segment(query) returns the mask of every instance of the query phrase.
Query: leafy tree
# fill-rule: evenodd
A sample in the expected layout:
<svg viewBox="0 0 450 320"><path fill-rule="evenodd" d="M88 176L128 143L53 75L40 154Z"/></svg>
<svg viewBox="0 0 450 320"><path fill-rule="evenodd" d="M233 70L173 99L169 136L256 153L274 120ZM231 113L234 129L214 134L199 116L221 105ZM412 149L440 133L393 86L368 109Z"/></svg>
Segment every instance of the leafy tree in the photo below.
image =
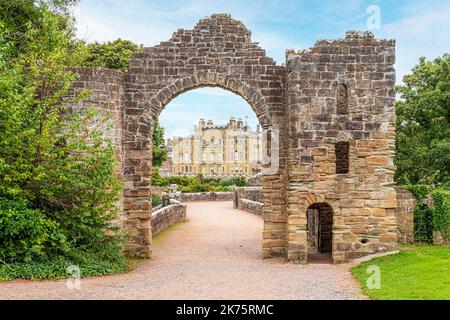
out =
<svg viewBox="0 0 450 320"><path fill-rule="evenodd" d="M450 178L450 55L446 54L444 56L431 61L421 58L418 65L413 68L412 73L404 77L404 85L397 88L401 98L396 104L397 123L397 136L396 140L397 146L395 162L397 166L396 181L401 184L408 184L448 185Z"/></svg>
<svg viewBox="0 0 450 320"><path fill-rule="evenodd" d="M83 66L92 67L101 67L125 71L127 69L132 55L132 53L142 51L142 47L128 40L122 40L120 38L111 42L101 43L96 42L92 44L88 44L87 47L86 57L82 63Z"/></svg>
<svg viewBox="0 0 450 320"><path fill-rule="evenodd" d="M161 167L163 163L167 160L167 150L164 143L165 143L164 138L164 128L160 126L158 121L155 121L155 125L154 127L152 139L153 161L153 166L156 167Z"/></svg>
<svg viewBox="0 0 450 320"><path fill-rule="evenodd" d="M68 94L76 75L68 71L68 67L78 64L81 57L76 49L77 43L72 37L72 33L65 16L43 1L0 1L0 137L0 235L1 258L6 263L44 263L49 258L54 269L45 274L53 276L65 271L64 264L75 263L85 266L93 275L124 270L126 266L122 251L123 236L111 221L117 217L116 204L120 196L121 182L114 172L116 166L112 142L102 137L107 121L94 110L88 109L84 112L71 113L71 105L84 98L85 93L68 100ZM25 266L17 275L10 266L6 269L0 268L0 280L5 269L11 276L34 277ZM53 5L61 6L66 1L53 1ZM28 247L37 254L24 254ZM21 206L10 206L16 202Z"/></svg>

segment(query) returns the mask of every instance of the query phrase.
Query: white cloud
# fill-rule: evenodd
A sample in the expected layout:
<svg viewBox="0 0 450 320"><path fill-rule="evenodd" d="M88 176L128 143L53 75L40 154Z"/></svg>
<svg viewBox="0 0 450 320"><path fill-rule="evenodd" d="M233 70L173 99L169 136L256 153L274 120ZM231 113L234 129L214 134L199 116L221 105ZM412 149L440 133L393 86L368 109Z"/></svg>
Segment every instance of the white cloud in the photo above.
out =
<svg viewBox="0 0 450 320"><path fill-rule="evenodd" d="M377 37L383 37L396 39L396 49L397 57L396 62L397 78L397 82L401 83L403 76L411 71L412 67L418 63L419 57L424 56L431 59L449 52L450 36L450 6L444 6L431 11L424 11L395 22L383 25L379 35L377 32Z"/></svg>

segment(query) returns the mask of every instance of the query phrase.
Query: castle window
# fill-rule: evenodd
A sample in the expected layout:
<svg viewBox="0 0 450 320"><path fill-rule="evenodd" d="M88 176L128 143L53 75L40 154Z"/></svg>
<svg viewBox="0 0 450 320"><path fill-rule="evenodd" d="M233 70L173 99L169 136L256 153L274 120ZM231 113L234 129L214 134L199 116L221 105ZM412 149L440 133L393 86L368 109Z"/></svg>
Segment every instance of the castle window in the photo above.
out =
<svg viewBox="0 0 450 320"><path fill-rule="evenodd" d="M345 174L349 173L349 143L347 142L339 142L335 145L336 167L336 174Z"/></svg>
<svg viewBox="0 0 450 320"><path fill-rule="evenodd" d="M348 89L346 85L344 84L339 84L337 90L337 114L340 115L347 115L348 113Z"/></svg>

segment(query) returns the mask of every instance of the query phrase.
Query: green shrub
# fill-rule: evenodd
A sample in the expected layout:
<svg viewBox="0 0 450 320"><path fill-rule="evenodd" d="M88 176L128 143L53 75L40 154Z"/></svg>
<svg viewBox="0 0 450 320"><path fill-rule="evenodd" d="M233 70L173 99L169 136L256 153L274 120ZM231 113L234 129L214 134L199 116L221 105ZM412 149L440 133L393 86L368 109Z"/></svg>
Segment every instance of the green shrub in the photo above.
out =
<svg viewBox="0 0 450 320"><path fill-rule="evenodd" d="M431 243L433 240L433 232L438 231L444 238L449 239L450 235L449 229L450 225L450 190L446 187L436 188L426 185L408 185L407 188L414 194L418 201L418 203L414 210L414 221L415 241L422 242L427 242ZM422 203L425 198L431 194L433 201L433 205L427 205Z"/></svg>
<svg viewBox="0 0 450 320"><path fill-rule="evenodd" d="M182 176L171 176L166 178L162 178L158 173L154 172L152 179L152 184L156 186L164 186L166 187L172 184L176 184L181 192L185 193L208 192L229 192L233 191L236 186L241 187L246 185L245 177L219 178L205 177L202 175L198 175L194 177ZM163 189L167 192L168 190L167 188Z"/></svg>
<svg viewBox="0 0 450 320"><path fill-rule="evenodd" d="M0 211L1 273L16 270L16 275L31 278L31 272L37 272L42 268L41 276L61 274L62 262L81 265L91 274L101 274L114 269L123 270L125 260L122 250L124 236L112 222L117 218L117 202L120 198L123 182L117 177L114 147L111 140L103 138L109 122L98 110L87 108L73 113L71 107L88 96L89 92L77 92L76 97L70 90L77 75L67 70L77 63L77 42L72 39L72 30L64 23L71 19L60 15L47 6L45 1L8 1L0 1L0 195L2 202ZM23 10L30 10L33 14L23 17Z"/></svg>
<svg viewBox="0 0 450 320"><path fill-rule="evenodd" d="M152 207L156 207L162 204L162 198L157 194L152 194Z"/></svg>
<svg viewBox="0 0 450 320"><path fill-rule="evenodd" d="M39 210L35 210L31 209L22 203L0 198L0 260L6 263L29 262L33 260L44 260L53 255L67 251L66 237L56 222L50 219Z"/></svg>

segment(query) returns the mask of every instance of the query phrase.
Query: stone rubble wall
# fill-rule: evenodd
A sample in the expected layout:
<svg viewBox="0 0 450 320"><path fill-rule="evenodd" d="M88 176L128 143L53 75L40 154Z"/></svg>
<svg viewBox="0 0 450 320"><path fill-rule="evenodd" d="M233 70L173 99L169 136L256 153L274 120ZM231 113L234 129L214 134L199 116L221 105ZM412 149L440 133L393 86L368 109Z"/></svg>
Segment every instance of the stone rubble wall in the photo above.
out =
<svg viewBox="0 0 450 320"><path fill-rule="evenodd" d="M263 187L241 187L235 189L233 202L233 206L235 209L239 209L259 215L263 216L264 203L263 194Z"/></svg>
<svg viewBox="0 0 450 320"><path fill-rule="evenodd" d="M262 173L259 173L254 176L250 177L249 176L246 180L246 186L252 187L261 186L262 186L263 182L262 177L263 179L263 177Z"/></svg>
<svg viewBox="0 0 450 320"><path fill-rule="evenodd" d="M78 75L78 76L68 94L68 98L72 98L76 97L83 92L89 92L90 94L86 99L79 103L72 106L74 112L81 112L85 109L90 108L94 108L100 110L102 115L108 117L108 126L103 127L104 137L111 139L115 147L115 151L117 162L117 174L122 177L124 160L123 153L123 124L122 120L124 101L125 100L124 91L123 73L119 71L104 68L100 68L78 67L80 68L72 68L71 71ZM127 218L124 212L125 207L122 197L117 205L120 213L119 222L122 226Z"/></svg>
<svg viewBox="0 0 450 320"><path fill-rule="evenodd" d="M233 200L234 204L234 208L238 208L238 205L239 199L245 199L256 202L263 203L264 203L264 197L263 188L261 187L236 187L234 193L234 198Z"/></svg>
<svg viewBox="0 0 450 320"><path fill-rule="evenodd" d="M177 201L172 199L170 205L159 209L153 212L152 213L152 236L155 237L168 228L173 225L177 223L184 222L186 219L186 205Z"/></svg>
<svg viewBox="0 0 450 320"><path fill-rule="evenodd" d="M404 189L400 187L396 187L397 196L397 205L396 212L398 232L398 241L404 243L414 243L414 210L417 204L417 199L410 190Z"/></svg>

